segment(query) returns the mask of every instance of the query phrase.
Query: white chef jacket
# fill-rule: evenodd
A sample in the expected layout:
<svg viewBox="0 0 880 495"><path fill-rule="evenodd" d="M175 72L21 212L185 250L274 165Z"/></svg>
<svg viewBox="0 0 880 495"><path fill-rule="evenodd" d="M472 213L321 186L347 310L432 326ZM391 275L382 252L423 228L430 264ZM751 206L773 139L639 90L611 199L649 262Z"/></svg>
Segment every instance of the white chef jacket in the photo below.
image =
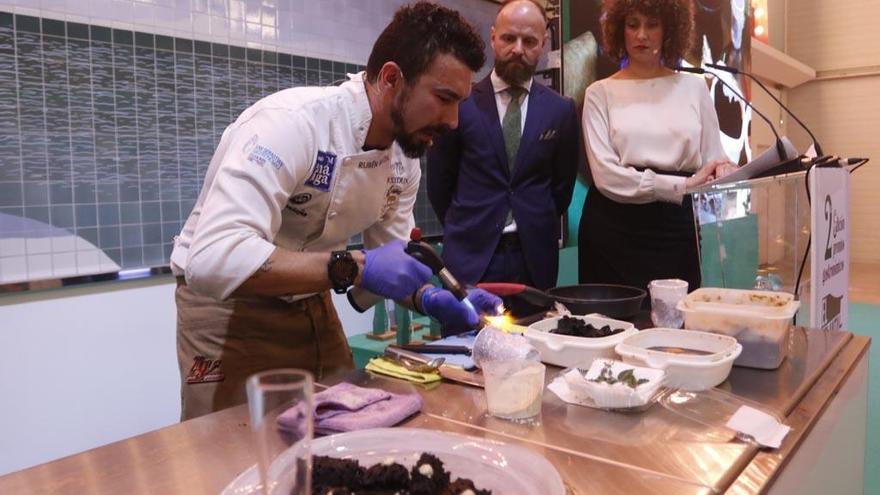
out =
<svg viewBox="0 0 880 495"><path fill-rule="evenodd" d="M710 161L727 158L721 143L717 114L702 77L677 73L650 79L626 79L608 78L597 81L586 89L583 117L583 130L591 173L594 183L604 195L617 202L640 204L659 201L681 204L685 191L686 178L654 172L654 170L674 172L694 172ZM637 171L634 167L651 167L644 171Z"/></svg>
<svg viewBox="0 0 880 495"><path fill-rule="evenodd" d="M372 116L361 72L338 87L308 87L287 89L265 97L247 109L225 130L207 171L204 184L196 204L175 243L171 258L171 269L177 275L184 275L188 285L198 292L220 299L226 299L266 261L276 246L292 251L325 252L344 249L349 238L363 232L365 247L372 248L395 239L407 239L414 224L413 211L421 173L418 159L407 158L396 143L385 150L362 151Z"/></svg>

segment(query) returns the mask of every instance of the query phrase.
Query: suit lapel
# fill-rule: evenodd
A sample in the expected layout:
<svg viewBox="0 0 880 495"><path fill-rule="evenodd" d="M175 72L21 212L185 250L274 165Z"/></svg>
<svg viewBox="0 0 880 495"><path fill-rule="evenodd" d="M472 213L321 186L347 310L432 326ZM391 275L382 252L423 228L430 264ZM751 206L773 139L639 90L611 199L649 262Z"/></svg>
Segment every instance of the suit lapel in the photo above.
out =
<svg viewBox="0 0 880 495"><path fill-rule="evenodd" d="M538 138L538 134L543 125L542 118L543 114L540 110L541 100L546 90L537 81L533 81L529 95L525 122L521 138L515 166L513 170L513 175L518 175L523 172L525 155L527 155L532 144L536 143Z"/></svg>
<svg viewBox="0 0 880 495"><path fill-rule="evenodd" d="M508 173L508 166L505 146L494 92L489 75L474 86L474 99L480 114L484 121L490 141L498 159L505 173Z"/></svg>

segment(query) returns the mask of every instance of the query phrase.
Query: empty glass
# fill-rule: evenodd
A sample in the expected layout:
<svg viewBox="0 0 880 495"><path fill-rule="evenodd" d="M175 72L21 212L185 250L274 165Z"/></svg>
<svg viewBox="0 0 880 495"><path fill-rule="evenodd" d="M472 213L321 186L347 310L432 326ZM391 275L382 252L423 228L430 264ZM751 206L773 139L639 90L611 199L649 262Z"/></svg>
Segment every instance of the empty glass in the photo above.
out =
<svg viewBox="0 0 880 495"><path fill-rule="evenodd" d="M311 461L310 448L313 432L313 377L309 372L295 369L277 369L254 374L248 378L246 385L251 424L256 440L261 491L265 495L309 495L311 491ZM282 428L278 421L278 416L286 412Z"/></svg>
<svg viewBox="0 0 880 495"><path fill-rule="evenodd" d="M683 325L683 313L677 309L678 302L686 296L688 292L688 282L678 279L662 279L650 282L648 286L651 299L651 320L656 327L671 328L681 328Z"/></svg>

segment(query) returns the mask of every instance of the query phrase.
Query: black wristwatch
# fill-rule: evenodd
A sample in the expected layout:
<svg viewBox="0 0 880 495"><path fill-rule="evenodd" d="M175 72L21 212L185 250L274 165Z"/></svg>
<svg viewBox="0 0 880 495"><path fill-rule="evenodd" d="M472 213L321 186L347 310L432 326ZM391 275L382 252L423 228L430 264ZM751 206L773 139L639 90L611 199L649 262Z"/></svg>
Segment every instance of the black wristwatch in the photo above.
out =
<svg viewBox="0 0 880 495"><path fill-rule="evenodd" d="M350 252L346 251L334 251L331 254L328 264L328 277L331 282L333 290L338 294L345 294L353 284L358 274L359 270L357 263L353 258Z"/></svg>

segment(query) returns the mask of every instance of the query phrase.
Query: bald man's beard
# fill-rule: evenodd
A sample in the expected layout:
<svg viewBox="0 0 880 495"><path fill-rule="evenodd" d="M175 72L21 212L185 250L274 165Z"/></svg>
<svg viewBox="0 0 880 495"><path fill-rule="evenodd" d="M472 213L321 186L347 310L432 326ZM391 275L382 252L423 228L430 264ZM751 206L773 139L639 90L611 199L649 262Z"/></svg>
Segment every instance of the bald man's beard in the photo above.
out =
<svg viewBox="0 0 880 495"><path fill-rule="evenodd" d="M495 70L498 76L510 85L517 86L523 86L534 75L536 68L536 64L529 64L523 57L512 57L506 60L497 59L495 65Z"/></svg>

